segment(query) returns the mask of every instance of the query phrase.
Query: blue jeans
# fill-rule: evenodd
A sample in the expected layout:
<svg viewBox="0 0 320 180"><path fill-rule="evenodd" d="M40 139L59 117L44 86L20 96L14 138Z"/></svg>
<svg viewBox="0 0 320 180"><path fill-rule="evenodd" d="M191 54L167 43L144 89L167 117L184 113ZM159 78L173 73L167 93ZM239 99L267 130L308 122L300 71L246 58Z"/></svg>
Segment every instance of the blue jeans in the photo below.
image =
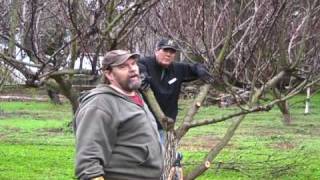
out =
<svg viewBox="0 0 320 180"><path fill-rule="evenodd" d="M163 146L165 143L166 138L166 134L165 130L161 129L158 129L158 130L160 137L160 142Z"/></svg>

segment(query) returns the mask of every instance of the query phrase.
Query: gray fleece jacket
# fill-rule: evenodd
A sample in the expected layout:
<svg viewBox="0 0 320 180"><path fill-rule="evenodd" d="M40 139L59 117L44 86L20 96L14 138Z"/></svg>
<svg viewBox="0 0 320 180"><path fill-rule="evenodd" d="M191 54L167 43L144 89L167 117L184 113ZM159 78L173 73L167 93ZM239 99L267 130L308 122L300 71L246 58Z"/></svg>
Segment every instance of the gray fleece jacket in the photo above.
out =
<svg viewBox="0 0 320 180"><path fill-rule="evenodd" d="M76 168L75 166L76 176L80 179L88 179L102 175L108 180L118 179L119 180L153 180L160 179L163 167L163 151L160 142L155 119L145 103L143 107L135 104L132 100L109 87L105 85L101 85L81 97L80 101L80 105L76 113L74 123L74 127L76 139Z"/></svg>

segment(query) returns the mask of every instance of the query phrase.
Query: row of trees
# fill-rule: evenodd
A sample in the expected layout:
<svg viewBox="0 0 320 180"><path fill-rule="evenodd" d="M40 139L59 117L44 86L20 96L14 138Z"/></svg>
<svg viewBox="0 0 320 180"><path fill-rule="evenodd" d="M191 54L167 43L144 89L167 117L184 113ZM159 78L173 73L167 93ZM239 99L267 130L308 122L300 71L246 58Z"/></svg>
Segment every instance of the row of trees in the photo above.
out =
<svg viewBox="0 0 320 180"><path fill-rule="evenodd" d="M2 64L8 64L20 73L25 80L26 85L38 87L44 85L53 90L58 90L66 97L67 97L72 105L73 111L75 111L78 105L77 101L78 93L72 88L71 81L75 74L85 74L93 76L98 76L98 64L99 57L107 50L118 48L133 48L129 41L129 35L141 20L157 2L153 0L129 1L95 1L55 0L51 1L41 0L31 0L29 1L13 0L11 1L1 1L1 12L2 16L1 21L1 42L6 45L5 50L0 53ZM85 59L89 59L91 67L88 71L82 68L82 63ZM76 61L80 61L80 66L76 67Z"/></svg>
<svg viewBox="0 0 320 180"><path fill-rule="evenodd" d="M72 81L76 75L89 75L94 79L98 79L99 57L109 50L119 48L128 49L145 54L152 53L156 40L161 36L167 36L178 42L181 47L183 55L190 61L200 61L205 64L216 79L215 85L204 85L183 120L181 126L176 128L168 145L174 151L183 137L189 129L232 119L232 123L219 143L210 150L202 163L188 174L184 179L193 179L205 172L208 166L229 141L240 124L245 118L247 114L262 111L267 111L275 106L279 107L284 116L284 123L289 125L292 120L287 100L308 87L317 85L320 79L319 39L320 33L320 0L299 1L295 0L233 0L229 1L213 0L202 0L196 1L182 0L89 0L85 1L67 0L13 0L7 1L1 0L0 13L0 44L4 47L0 51L0 62L1 74L7 67L22 75L26 85L37 87L44 86L49 89L58 90L69 100L74 112L78 106L77 99L79 95L72 85ZM224 116L205 120L194 120L194 117L211 88L233 95L237 102L238 111ZM90 69L83 69L83 62L89 58L90 63ZM249 98L244 98L238 93L244 90L249 93ZM273 96L266 99L265 94ZM78 60L80 65L76 66Z"/></svg>

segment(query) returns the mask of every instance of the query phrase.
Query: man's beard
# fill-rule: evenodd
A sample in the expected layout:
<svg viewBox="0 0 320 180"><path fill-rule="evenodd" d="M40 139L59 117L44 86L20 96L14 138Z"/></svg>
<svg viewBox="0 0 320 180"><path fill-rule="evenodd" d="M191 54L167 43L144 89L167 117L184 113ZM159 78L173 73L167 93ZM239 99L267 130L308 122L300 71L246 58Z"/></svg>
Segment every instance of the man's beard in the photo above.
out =
<svg viewBox="0 0 320 180"><path fill-rule="evenodd" d="M137 80L133 80L129 78L128 81L124 82L125 83L120 83L120 84L122 88L123 89L128 92L134 91L139 89L141 86L142 82L140 78Z"/></svg>
<svg viewBox="0 0 320 180"><path fill-rule="evenodd" d="M142 82L140 78L137 80L133 81L130 79L129 78L128 84L128 88L131 90L138 90L141 86Z"/></svg>

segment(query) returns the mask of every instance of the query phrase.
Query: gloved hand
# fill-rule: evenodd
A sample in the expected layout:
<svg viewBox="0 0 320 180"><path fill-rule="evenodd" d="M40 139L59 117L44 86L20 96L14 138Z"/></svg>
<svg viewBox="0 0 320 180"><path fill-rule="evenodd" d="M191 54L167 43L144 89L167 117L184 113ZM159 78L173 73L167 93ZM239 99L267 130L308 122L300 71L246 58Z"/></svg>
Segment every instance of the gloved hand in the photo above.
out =
<svg viewBox="0 0 320 180"><path fill-rule="evenodd" d="M150 88L150 82L149 84L150 77L147 77L147 75L143 73L140 74L141 82L142 82L140 88L140 90L144 91Z"/></svg>
<svg viewBox="0 0 320 180"><path fill-rule="evenodd" d="M211 84L214 82L214 78L212 76L209 72L207 68L206 69L205 65L201 64L196 64L196 72L199 78L206 83Z"/></svg>

